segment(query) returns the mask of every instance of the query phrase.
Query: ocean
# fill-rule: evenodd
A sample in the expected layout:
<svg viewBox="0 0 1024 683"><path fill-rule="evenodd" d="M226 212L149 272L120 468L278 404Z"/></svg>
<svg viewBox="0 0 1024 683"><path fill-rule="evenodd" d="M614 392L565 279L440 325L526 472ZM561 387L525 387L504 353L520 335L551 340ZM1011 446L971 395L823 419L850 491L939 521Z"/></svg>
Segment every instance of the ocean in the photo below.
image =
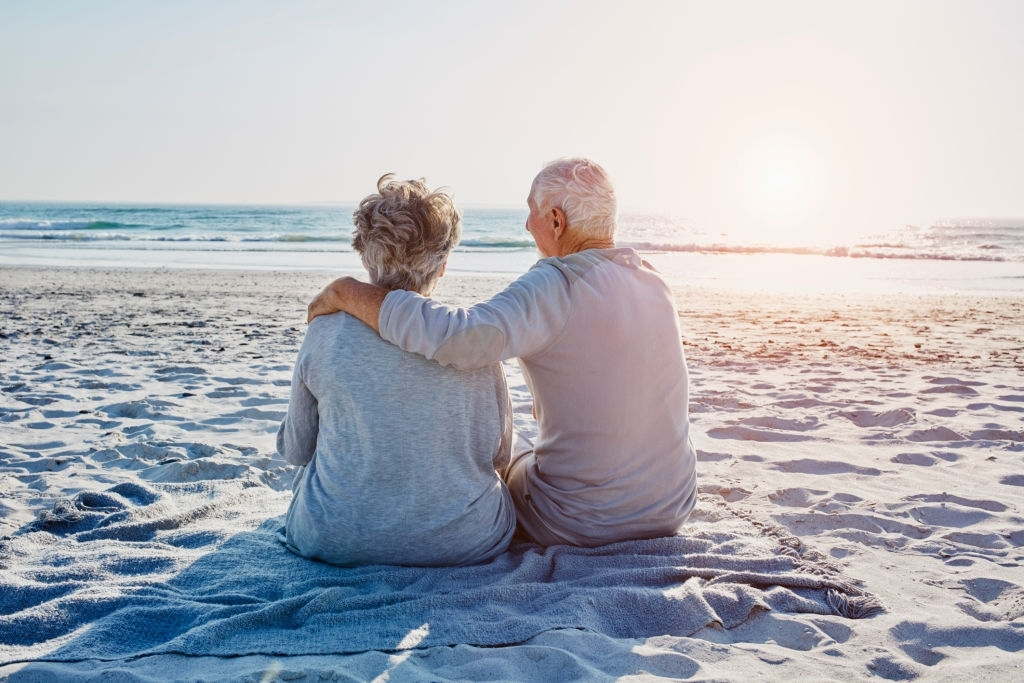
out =
<svg viewBox="0 0 1024 683"><path fill-rule="evenodd" d="M957 291L1024 292L1024 220L961 220L932 225L880 229L839 242L804 243L781 236L772 241L754 241L722 233L710 234L677 219L651 213L623 212L620 216L617 244L637 248L674 283L776 290L847 291ZM362 267L351 246L352 205L276 206L186 205L120 205L77 203L0 202L0 266L14 265L309 269L357 273ZM463 208L463 238L449 262L449 273L515 276L529 268L538 256L525 226L526 208L518 209Z"/></svg>

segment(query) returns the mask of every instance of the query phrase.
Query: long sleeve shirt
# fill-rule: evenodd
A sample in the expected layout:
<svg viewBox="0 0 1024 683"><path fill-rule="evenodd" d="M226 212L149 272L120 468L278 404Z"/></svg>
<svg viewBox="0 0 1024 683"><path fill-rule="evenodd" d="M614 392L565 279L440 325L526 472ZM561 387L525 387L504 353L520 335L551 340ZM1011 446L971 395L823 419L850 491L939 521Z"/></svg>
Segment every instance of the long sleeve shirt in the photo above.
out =
<svg viewBox="0 0 1024 683"><path fill-rule="evenodd" d="M497 362L468 371L445 368L384 341L366 325L342 312L312 320L296 361L288 412L278 432L277 449L291 464L306 465L294 487L294 495L285 520L288 544L301 555L336 564L458 565L485 561L505 550L515 529L515 514L509 493L495 469L504 470L510 459L511 415L504 372Z"/></svg>
<svg viewBox="0 0 1024 683"><path fill-rule="evenodd" d="M543 519L563 537L583 546L633 538L671 535L683 524L694 506L696 495L695 453L689 435L688 376L673 295L662 277L632 249L586 250L566 257L543 259L493 299L467 308L450 308L411 292L393 291L387 295L378 318L382 337L409 351L457 368L478 368L502 359L518 358L527 384L533 394L538 422L534 469L527 476L530 498Z"/></svg>

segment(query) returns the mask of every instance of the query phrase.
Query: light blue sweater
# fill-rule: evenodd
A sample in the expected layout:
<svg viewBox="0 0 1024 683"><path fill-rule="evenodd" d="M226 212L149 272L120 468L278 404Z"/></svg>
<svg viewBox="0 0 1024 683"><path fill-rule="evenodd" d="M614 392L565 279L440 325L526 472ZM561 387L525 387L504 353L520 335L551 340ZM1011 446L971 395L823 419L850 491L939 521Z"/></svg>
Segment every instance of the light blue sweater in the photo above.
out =
<svg viewBox="0 0 1024 683"><path fill-rule="evenodd" d="M592 250L543 260L489 301L466 308L450 308L408 291L392 291L387 295L379 316L381 336L405 349L460 369L478 368L516 356L534 398L538 424L534 466L525 474L526 491L512 491L517 503L527 499L542 521L560 537L576 545L596 545L621 540L674 534L687 519L696 501L696 458L689 434L687 373L674 298L661 276L632 249Z"/></svg>
<svg viewBox="0 0 1024 683"><path fill-rule="evenodd" d="M288 411L277 435L277 450L292 464L306 466L297 481L286 521L287 542L300 555L336 564L462 565L489 560L506 549L515 528L514 509L508 491L494 469L506 468L510 458L511 414L503 369L496 363L465 371L446 368L385 342L371 329L345 313L318 317L310 324L296 362Z"/></svg>

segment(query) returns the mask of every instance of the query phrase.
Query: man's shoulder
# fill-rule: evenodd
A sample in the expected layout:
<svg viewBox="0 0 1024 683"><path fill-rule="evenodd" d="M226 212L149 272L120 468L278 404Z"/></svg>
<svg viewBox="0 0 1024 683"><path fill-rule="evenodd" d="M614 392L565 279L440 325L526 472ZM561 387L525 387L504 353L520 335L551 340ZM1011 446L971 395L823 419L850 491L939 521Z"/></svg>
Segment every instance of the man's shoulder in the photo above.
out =
<svg viewBox="0 0 1024 683"><path fill-rule="evenodd" d="M551 286L566 285L570 286L583 277L595 265L594 261L578 254L572 254L567 256L559 257L555 256L540 259L518 280L524 284L528 283L537 286Z"/></svg>
<svg viewBox="0 0 1024 683"><path fill-rule="evenodd" d="M576 282L585 278L596 270L600 270L614 265L639 268L644 267L653 270L639 255L633 248L622 248L598 249L589 249L560 257L550 257L538 261L531 270L536 269L549 275L553 272L558 272L570 286Z"/></svg>

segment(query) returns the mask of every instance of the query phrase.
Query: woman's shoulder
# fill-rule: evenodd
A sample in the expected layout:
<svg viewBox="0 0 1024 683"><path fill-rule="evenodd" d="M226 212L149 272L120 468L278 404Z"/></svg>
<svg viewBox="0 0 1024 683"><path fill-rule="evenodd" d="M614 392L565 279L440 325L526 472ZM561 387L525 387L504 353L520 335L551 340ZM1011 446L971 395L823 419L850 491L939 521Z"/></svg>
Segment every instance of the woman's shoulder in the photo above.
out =
<svg viewBox="0 0 1024 683"><path fill-rule="evenodd" d="M316 356L335 351L340 347L346 347L355 350L371 350L377 343L386 344L373 329L347 313L340 312L332 314L319 316L309 323L299 356Z"/></svg>
<svg viewBox="0 0 1024 683"><path fill-rule="evenodd" d="M353 334L360 334L363 330L373 332L371 328L353 316L343 312L337 312L332 314L320 315L309 322L307 329L307 336L314 335L334 334L343 331Z"/></svg>

